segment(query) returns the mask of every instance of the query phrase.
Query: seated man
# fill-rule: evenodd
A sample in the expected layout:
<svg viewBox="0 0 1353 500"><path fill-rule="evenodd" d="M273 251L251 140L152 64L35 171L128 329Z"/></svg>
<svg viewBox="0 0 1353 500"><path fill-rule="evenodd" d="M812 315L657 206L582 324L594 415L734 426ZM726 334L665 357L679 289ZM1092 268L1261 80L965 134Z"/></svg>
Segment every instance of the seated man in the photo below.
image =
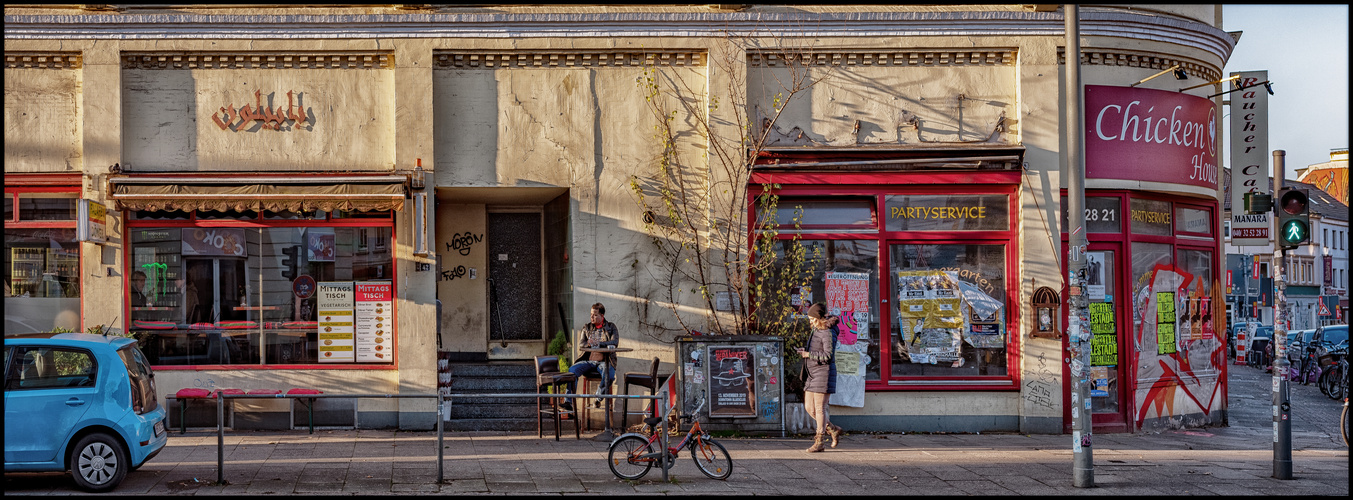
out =
<svg viewBox="0 0 1353 500"><path fill-rule="evenodd" d="M583 327L579 341L579 347L617 347L619 338L616 326L605 319L605 308L600 302L591 307L590 321ZM615 353L583 352L568 371L579 377L585 376L602 378L598 394L605 394L615 376ZM568 393L576 393L576 382L570 381L568 385ZM602 363L606 364L607 369L604 375L600 373L599 367ZM564 403L565 409L572 409L573 404L569 401ZM599 407L600 400L595 401Z"/></svg>

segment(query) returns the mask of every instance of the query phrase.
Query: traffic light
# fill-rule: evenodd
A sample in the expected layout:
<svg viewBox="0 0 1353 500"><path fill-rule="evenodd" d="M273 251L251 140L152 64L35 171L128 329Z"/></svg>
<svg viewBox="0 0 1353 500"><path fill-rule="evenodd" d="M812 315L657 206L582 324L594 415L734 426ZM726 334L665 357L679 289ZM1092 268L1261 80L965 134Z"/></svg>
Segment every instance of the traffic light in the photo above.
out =
<svg viewBox="0 0 1353 500"><path fill-rule="evenodd" d="M300 262L299 254L301 249L300 245L294 245L281 250L287 257L282 260L282 264L283 268L281 272L282 276L289 280L297 279Z"/></svg>
<svg viewBox="0 0 1353 500"><path fill-rule="evenodd" d="M1306 189L1284 188L1280 189L1277 195L1274 209L1277 215L1277 239L1280 247L1286 249L1296 248L1309 242L1310 234L1309 207L1309 198Z"/></svg>

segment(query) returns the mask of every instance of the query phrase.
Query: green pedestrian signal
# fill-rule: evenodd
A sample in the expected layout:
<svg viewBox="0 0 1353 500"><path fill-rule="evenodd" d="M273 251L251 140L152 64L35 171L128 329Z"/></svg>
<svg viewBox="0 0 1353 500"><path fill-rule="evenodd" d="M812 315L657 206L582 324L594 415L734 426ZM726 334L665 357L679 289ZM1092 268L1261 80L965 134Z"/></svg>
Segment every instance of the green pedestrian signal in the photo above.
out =
<svg viewBox="0 0 1353 500"><path fill-rule="evenodd" d="M1284 249L1291 249L1296 248L1309 242L1310 233L1309 208L1309 197L1305 189L1284 188L1280 189L1275 199L1276 203L1274 208L1277 215L1278 239L1279 246Z"/></svg>

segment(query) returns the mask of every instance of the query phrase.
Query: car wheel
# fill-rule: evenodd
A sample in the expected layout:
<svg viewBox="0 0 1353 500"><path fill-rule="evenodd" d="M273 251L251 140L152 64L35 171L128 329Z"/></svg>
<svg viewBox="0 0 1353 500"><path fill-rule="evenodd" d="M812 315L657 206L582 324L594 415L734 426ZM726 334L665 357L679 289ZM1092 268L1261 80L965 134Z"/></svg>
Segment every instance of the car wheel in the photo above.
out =
<svg viewBox="0 0 1353 500"><path fill-rule="evenodd" d="M103 433L88 434L80 439L69 459L69 468L78 487L89 492L101 492L113 489L124 479L130 466L127 451L115 438Z"/></svg>

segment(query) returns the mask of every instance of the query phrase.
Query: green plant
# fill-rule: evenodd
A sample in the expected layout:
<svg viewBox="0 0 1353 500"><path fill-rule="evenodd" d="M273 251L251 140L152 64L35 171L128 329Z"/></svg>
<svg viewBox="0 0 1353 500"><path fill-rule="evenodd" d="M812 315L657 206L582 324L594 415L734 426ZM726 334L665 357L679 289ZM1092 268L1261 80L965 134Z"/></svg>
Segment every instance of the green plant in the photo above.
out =
<svg viewBox="0 0 1353 500"><path fill-rule="evenodd" d="M711 49L709 73L646 64L636 83L645 94L656 141L652 172L631 177L630 186L644 215L644 229L654 245L653 264L646 266L655 290L641 291L645 304L661 306L680 328L672 328L667 320L650 319L645 306L639 322L653 330L683 333L699 329L715 335L784 335L796 330L791 299L808 280L803 262L807 258L796 234L787 243L780 239L777 184L761 184L762 194L752 197L751 173L770 141L770 134L791 101L806 95L816 83L830 75L832 68L810 68L810 48L789 46L779 39L775 49L766 49L764 38L729 36L727 43ZM763 118L759 107L748 102L746 88L738 88L748 67L746 57L751 50L771 56L784 63L772 79L781 86L769 104L774 112ZM731 112L719 112L725 104L707 88L715 72L726 83ZM755 217L749 236L748 202L755 198ZM795 211L794 225L797 230L800 212ZM648 335L662 341L662 335Z"/></svg>
<svg viewBox="0 0 1353 500"><path fill-rule="evenodd" d="M566 371L571 364L568 359L569 349L569 339L566 332L559 330L556 334L550 341L547 346L547 355L559 355L559 371Z"/></svg>

